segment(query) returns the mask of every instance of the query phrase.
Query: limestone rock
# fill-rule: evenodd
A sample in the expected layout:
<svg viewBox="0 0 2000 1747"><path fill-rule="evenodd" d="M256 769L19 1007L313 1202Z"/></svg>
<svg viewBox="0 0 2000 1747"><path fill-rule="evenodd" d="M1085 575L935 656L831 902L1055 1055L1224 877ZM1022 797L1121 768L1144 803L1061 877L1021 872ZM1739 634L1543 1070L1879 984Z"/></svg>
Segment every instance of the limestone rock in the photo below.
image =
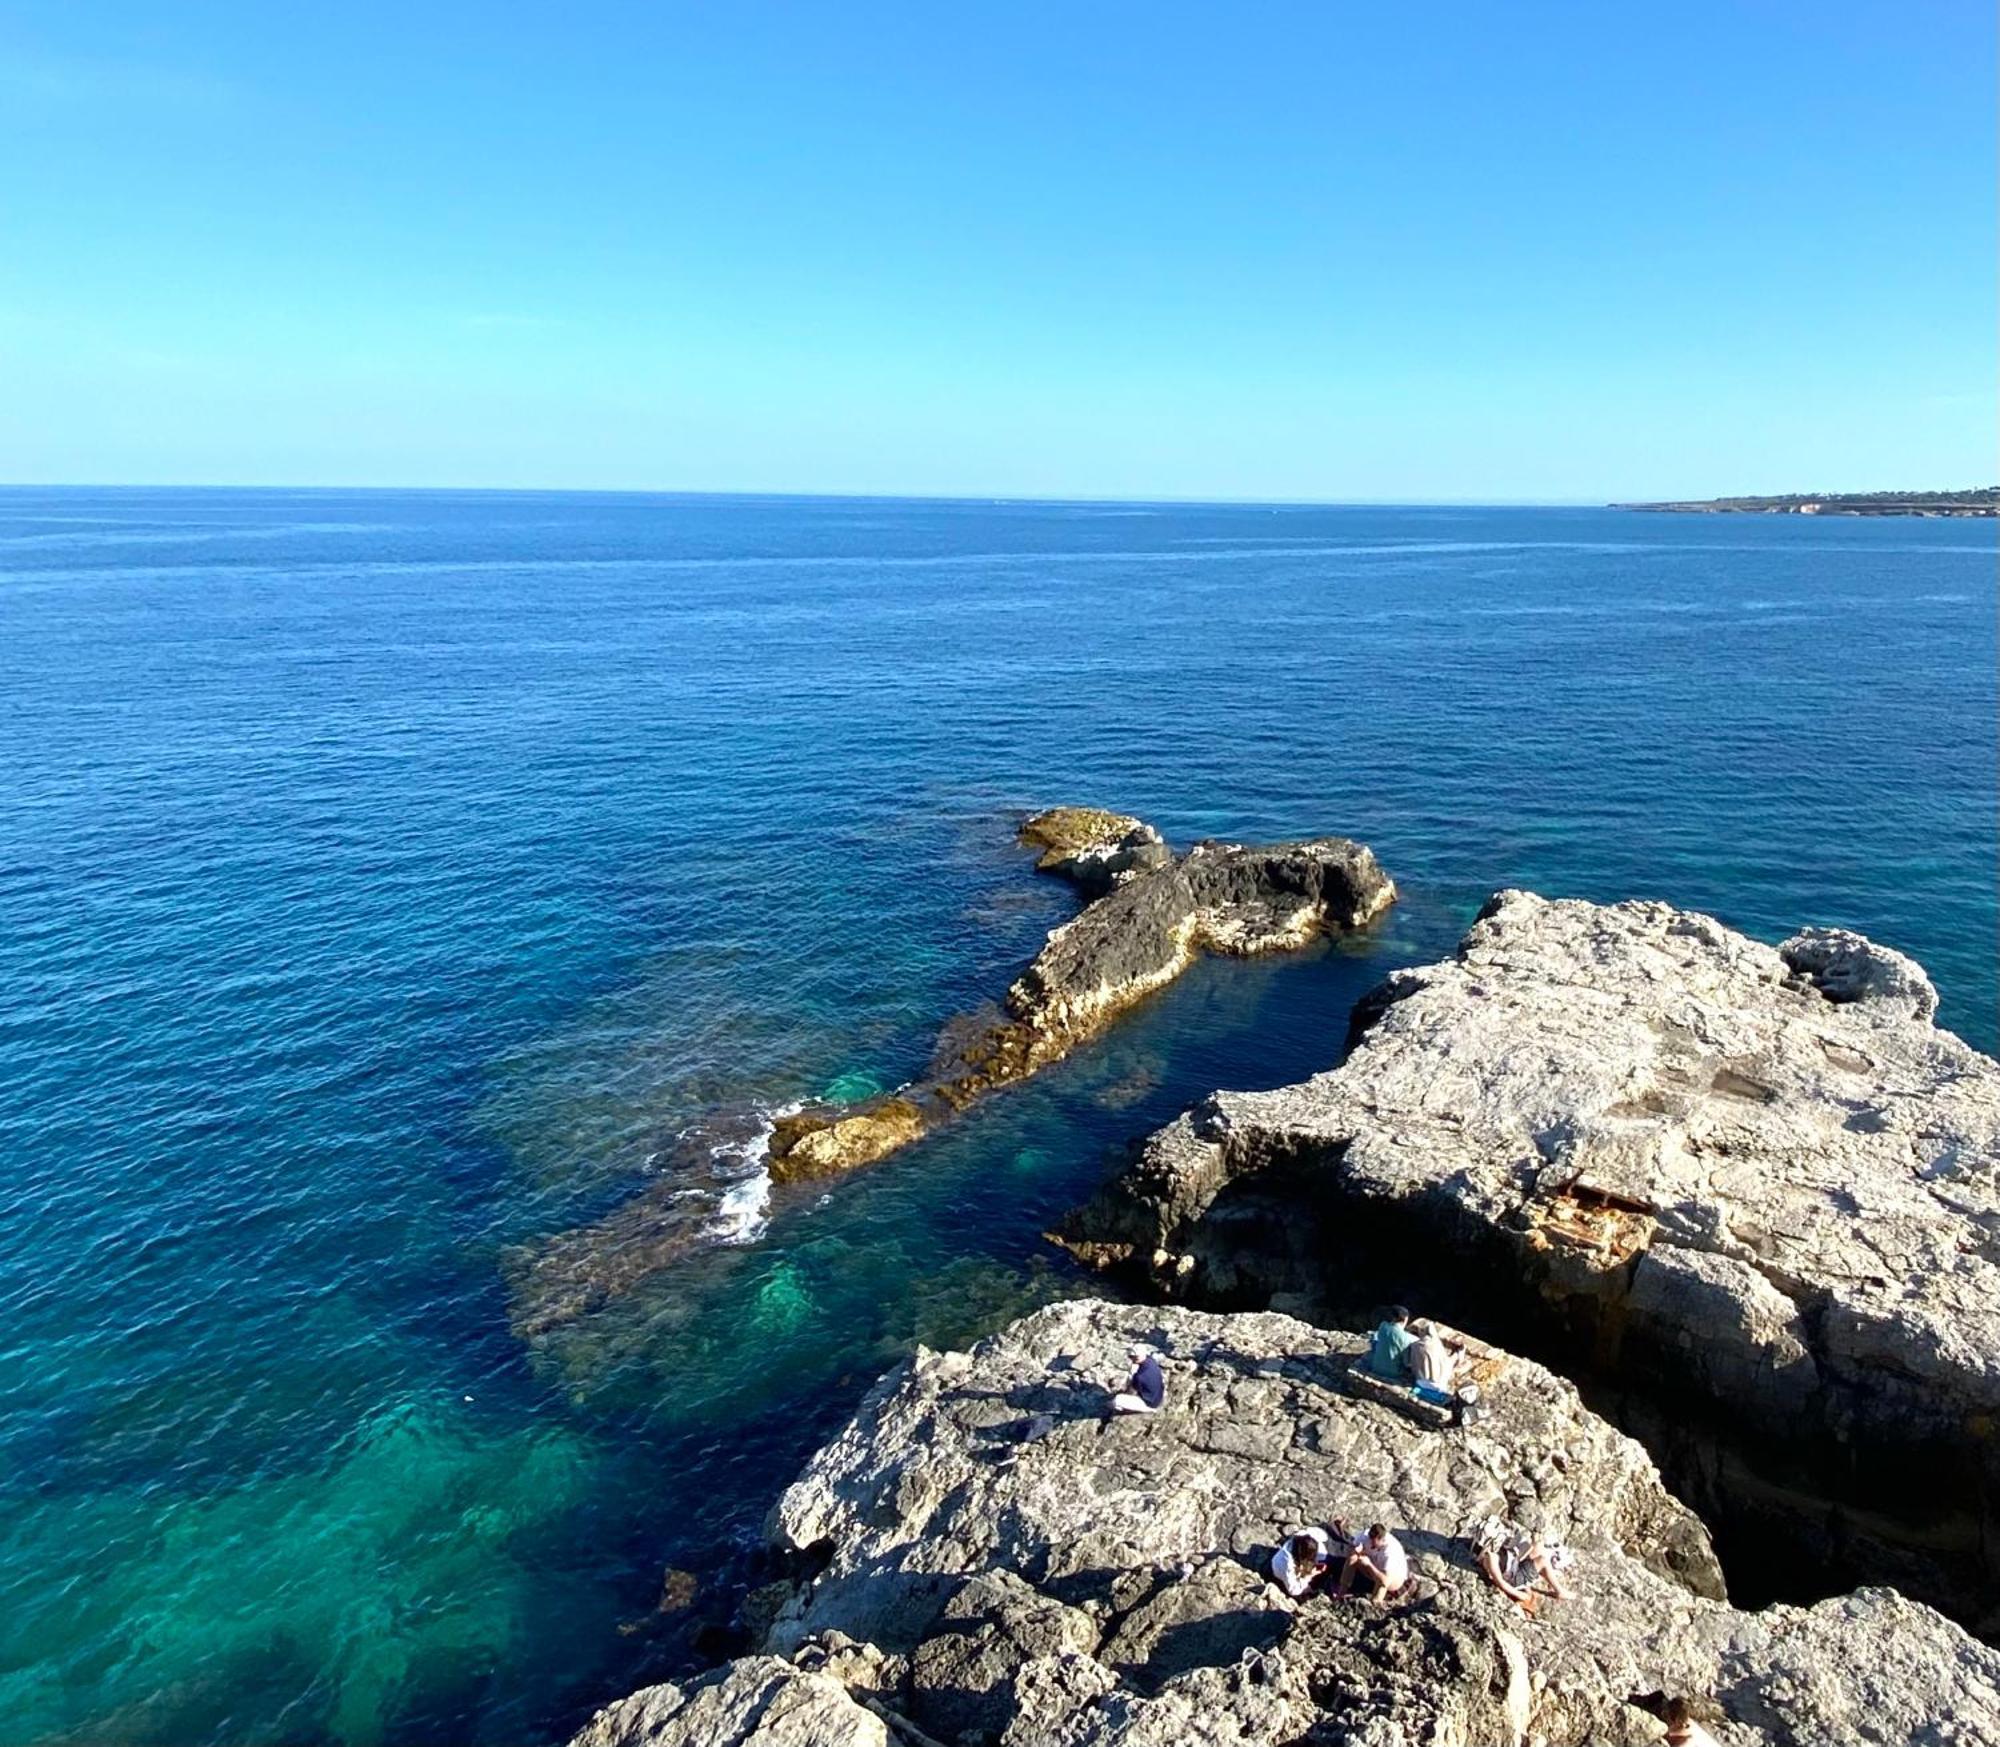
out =
<svg viewBox="0 0 2000 1747"><path fill-rule="evenodd" d="M770 1141L770 1172L775 1182L835 1174L872 1163L921 1136L927 1125L923 1109L906 1097L890 1097L843 1116L819 1111L779 1118Z"/></svg>
<svg viewBox="0 0 2000 1747"><path fill-rule="evenodd" d="M1487 1355L1484 1422L1440 1430L1347 1383L1362 1340L1265 1312L1228 1316L1085 1301L1041 1310L967 1353L920 1353L884 1380L775 1507L769 1533L794 1558L818 1563L755 1655L692 1685L653 1689L601 1714L576 1747L696 1747L696 1743L835 1739L945 1742L1009 1747L1272 1747L1301 1742L1420 1747L1657 1741L1660 1727L1626 1696L1665 1689L1698 1697L1708 1725L1725 1744L2000 1739L2000 1656L1930 1610L1883 1590L1749 1615L1728 1605L1705 1529L1663 1486L1645 1451L1586 1410L1572 1387L1526 1359ZM1379 1516L1401 1535L1424 1593L1401 1607L1289 1599L1265 1575L1282 1534L1339 1516L1358 1528ZM1462 1531L1502 1508L1573 1547L1575 1596L1527 1618L1476 1573ZM1168 1394L1160 1414L1103 1419L1106 1390L1136 1338L1163 1355ZM852 1725L851 1737L801 1734L800 1729Z"/></svg>
<svg viewBox="0 0 2000 1747"><path fill-rule="evenodd" d="M839 1681L825 1674L802 1671L775 1657L754 1657L735 1662L698 1682L650 1687L601 1711L571 1742L571 1747L809 1747L889 1747L890 1735L882 1720L857 1701Z"/></svg>
<svg viewBox="0 0 2000 1747"><path fill-rule="evenodd" d="M1202 951L1243 954L1298 948L1320 933L1360 929L1395 901L1396 890L1367 847L1340 837L1258 848L1204 841L1177 861L1152 827L1123 815L1067 806L1037 815L1021 828L1023 843L1044 848L1041 867L1072 879L1091 900L1073 920L1057 928L1007 992L1005 1015L996 1022L955 1021L930 1077L890 1097L857 1106L812 1108L781 1121L769 1142L770 1168L775 1179L829 1174L877 1161L996 1088L1030 1076L1105 1028L1118 1014L1180 975Z"/></svg>
<svg viewBox="0 0 2000 1747"><path fill-rule="evenodd" d="M1394 900L1395 890L1368 849L1343 838L1262 848L1202 842L1176 864L1124 882L1050 936L1047 944L1008 992L1011 1015L1034 1034L1033 1051L1051 1060L1138 998L1178 976L1201 950L1241 954L1296 948L1323 931L1353 930L1373 919Z"/></svg>
<svg viewBox="0 0 2000 1747"><path fill-rule="evenodd" d="M1410 1286L1630 1401L1671 1441L1692 1415L1763 1466L1770 1520L1855 1573L1882 1572L1976 1621L2000 1617L2000 1582L1986 1520L2000 1501L2000 1066L1931 1024L1937 996L1919 966L1856 935L1811 929L1775 949L1657 902L1601 906L1507 891L1491 902L1450 961L1398 974L1361 1007L1358 1039L1345 1063L1300 1085L1260 1094L1221 1093L1152 1139L1139 1162L1061 1233L1086 1259L1135 1269L1166 1293L1197 1302L1251 1303L1325 1287L1332 1231L1347 1233L1345 1252L1403 1257L1404 1279L1378 1282L1386 1295Z"/></svg>
<svg viewBox="0 0 2000 1747"><path fill-rule="evenodd" d="M1917 1021L1932 1021L1939 1005L1936 990L1921 967L1909 958L1843 929L1808 928L1793 936L1779 948L1781 960L1833 1002L1872 1002L1871 1014L1900 1010Z"/></svg>
<svg viewBox="0 0 2000 1747"><path fill-rule="evenodd" d="M1042 849L1036 868L1069 880L1090 896L1100 896L1131 873L1151 871L1169 864L1173 855L1156 829L1137 818L1084 807L1056 807L1032 816L1018 830L1022 846Z"/></svg>

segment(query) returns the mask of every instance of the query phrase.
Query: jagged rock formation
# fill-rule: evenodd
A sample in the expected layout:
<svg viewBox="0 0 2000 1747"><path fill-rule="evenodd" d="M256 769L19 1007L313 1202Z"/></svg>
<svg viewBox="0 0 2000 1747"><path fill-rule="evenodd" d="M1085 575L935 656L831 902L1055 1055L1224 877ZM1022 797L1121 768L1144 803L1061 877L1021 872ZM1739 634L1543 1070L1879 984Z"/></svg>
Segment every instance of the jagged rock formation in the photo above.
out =
<svg viewBox="0 0 2000 1747"><path fill-rule="evenodd" d="M1036 868L1069 880L1088 896L1101 896L1127 871L1150 871L1170 864L1173 855L1155 828L1132 816L1081 807L1057 807L1032 816L1018 829L1021 845L1042 850Z"/></svg>
<svg viewBox="0 0 2000 1747"><path fill-rule="evenodd" d="M713 1747L717 1744L998 1743L1003 1747L1178 1747L1178 1743L1481 1747L1654 1741L1661 1728L1625 1696L1664 1689L1690 1696L1723 1743L1976 1742L2000 1738L2000 1657L1933 1612L1879 1588L1817 1605L1746 1614L1727 1605L1705 1529L1664 1487L1644 1451L1584 1410L1573 1388L1529 1361L1499 1356L1485 1386L1491 1417L1463 1430L1436 1430L1345 1383L1361 1341L1272 1314L1221 1315L1073 1302L1034 1314L966 1354L920 1353L884 1380L773 1511L773 1539L819 1567L780 1609L764 1649L693 1683L648 1689L599 1713L574 1747ZM1264 1574L1281 1534L1334 1518L1389 1521L1410 1551L1420 1597L1390 1609L1318 1598L1295 1605ZM1526 1618L1478 1576L1459 1534L1490 1510L1534 1517L1578 1552L1575 1597ZM1165 1354L1169 1395L1163 1413L1105 1422L1100 1379L1117 1375L1134 1336Z"/></svg>
<svg viewBox="0 0 2000 1747"><path fill-rule="evenodd" d="M1774 948L1660 903L1596 906L1507 891L1491 902L1451 961L1395 974L1356 1014L1357 1041L1344 1064L1301 1085L1256 1095L1220 1094L1151 1139L1137 1163L1060 1234L1082 1256L1137 1271L1170 1296L1239 1304L1327 1287L1331 1252L1352 1286L1370 1259L1392 1264L1363 1283L1477 1316L1583 1380L1656 1450L1677 1487L1744 1544L1851 1573L1882 1574L1990 1629L2000 1597L1992 1515L2000 1484L2000 1066L1932 1025L1937 996L1919 966L1854 934L1812 929Z"/></svg>
<svg viewBox="0 0 2000 1747"><path fill-rule="evenodd" d="M830 1174L880 1160L996 1087L1026 1078L1102 1030L1117 1014L1181 974L1202 951L1242 954L1297 948L1321 932L1359 929L1395 901L1395 889L1367 847L1339 837L1259 848L1206 841L1176 860L1153 827L1127 816L1067 806L1035 815L1020 828L1023 845L1043 850L1038 867L1072 881L1091 900L1075 919L1057 929L1006 994L1005 1015L993 1023L956 1025L929 1079L863 1105L810 1107L778 1123L770 1144L770 1170L775 1181Z"/></svg>

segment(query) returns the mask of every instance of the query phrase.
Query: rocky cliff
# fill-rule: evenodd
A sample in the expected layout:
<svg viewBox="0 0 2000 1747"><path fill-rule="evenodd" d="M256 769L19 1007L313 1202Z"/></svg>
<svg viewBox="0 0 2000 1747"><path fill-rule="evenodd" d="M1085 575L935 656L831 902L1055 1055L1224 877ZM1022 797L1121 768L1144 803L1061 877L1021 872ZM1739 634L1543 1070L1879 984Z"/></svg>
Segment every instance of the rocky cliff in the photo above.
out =
<svg viewBox="0 0 2000 1747"><path fill-rule="evenodd" d="M764 1649L690 1683L649 1688L599 1713L574 1747L997 1743L1005 1747L1175 1747L1181 1743L1365 1743L1372 1747L1653 1741L1662 1731L1627 1695L1663 1691L1689 1697L1724 1744L2000 1740L2000 1657L1936 1613L1877 1588L1817 1604L1746 1613L1728 1605L1706 1530L1664 1487L1644 1451L1586 1410L1572 1387L1532 1362L1491 1351L1480 1360L1488 1418L1453 1430L1351 1380L1361 1341L1270 1313L1222 1316L1091 1302L1040 1311L967 1353L920 1353L886 1378L774 1509L769 1533L807 1573L772 1596ZM1387 1521L1410 1551L1417 1595L1387 1608L1321 1597L1294 1604L1265 1575L1281 1535L1335 1518ZM1477 1574L1462 1531L1501 1510L1574 1548L1573 1595L1526 1617ZM1164 1356L1169 1400L1159 1415L1104 1419L1105 1388L1135 1338Z"/></svg>
<svg viewBox="0 0 2000 1747"><path fill-rule="evenodd" d="M1764 1562L1889 1576L1989 1631L2000 1619L1995 1501L2000 1498L2000 1066L1933 1025L1937 997L1920 966L1852 934L1810 929L1774 948L1660 903L1596 906L1507 891L1490 904L1450 961L1395 975L1356 1015L1357 1040L1344 1064L1301 1085L1259 1095L1219 1094L1151 1140L1136 1163L1060 1234L1078 1253L1195 1303L1257 1304L1273 1293L1416 1295L1547 1357L1645 1436L1678 1488Z"/></svg>
<svg viewBox="0 0 2000 1747"><path fill-rule="evenodd" d="M1067 806L1036 815L1020 828L1023 845L1041 850L1040 869L1073 882L1090 901L1074 919L1056 930L1007 992L1004 1014L990 1022L961 1022L950 1028L932 1072L922 1083L857 1107L811 1107L778 1122L770 1143L770 1170L777 1181L834 1174L882 1159L996 1087L1029 1077L1101 1030L1123 1010L1180 975L1202 951L1244 954L1297 948L1318 934L1360 928L1395 901L1395 888L1366 846L1339 837L1255 848L1206 841L1177 859L1152 827L1132 817Z"/></svg>

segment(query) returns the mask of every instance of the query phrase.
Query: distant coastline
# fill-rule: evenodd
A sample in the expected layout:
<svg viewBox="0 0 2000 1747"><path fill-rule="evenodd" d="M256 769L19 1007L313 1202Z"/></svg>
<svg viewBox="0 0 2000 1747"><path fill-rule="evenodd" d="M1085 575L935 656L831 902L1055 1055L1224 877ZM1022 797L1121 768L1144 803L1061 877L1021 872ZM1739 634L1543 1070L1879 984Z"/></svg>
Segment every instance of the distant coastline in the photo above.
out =
<svg viewBox="0 0 2000 1747"><path fill-rule="evenodd" d="M2000 517L2000 487L1982 487L1964 491L1841 493L1732 497L1711 500L1611 504L1614 509L1688 513L1789 514L1863 516Z"/></svg>

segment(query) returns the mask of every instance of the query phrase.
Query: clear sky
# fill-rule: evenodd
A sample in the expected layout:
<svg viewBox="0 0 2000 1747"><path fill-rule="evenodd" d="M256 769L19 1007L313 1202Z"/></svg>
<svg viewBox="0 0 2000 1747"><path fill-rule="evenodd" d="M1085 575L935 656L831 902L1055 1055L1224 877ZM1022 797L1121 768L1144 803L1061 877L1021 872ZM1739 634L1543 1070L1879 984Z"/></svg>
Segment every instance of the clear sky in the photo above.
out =
<svg viewBox="0 0 2000 1747"><path fill-rule="evenodd" d="M1995 28L1991 0L1347 3L965 0L655 3L0 1L0 480L617 487L1075 496L1511 500L1976 484L1995 478Z"/></svg>

